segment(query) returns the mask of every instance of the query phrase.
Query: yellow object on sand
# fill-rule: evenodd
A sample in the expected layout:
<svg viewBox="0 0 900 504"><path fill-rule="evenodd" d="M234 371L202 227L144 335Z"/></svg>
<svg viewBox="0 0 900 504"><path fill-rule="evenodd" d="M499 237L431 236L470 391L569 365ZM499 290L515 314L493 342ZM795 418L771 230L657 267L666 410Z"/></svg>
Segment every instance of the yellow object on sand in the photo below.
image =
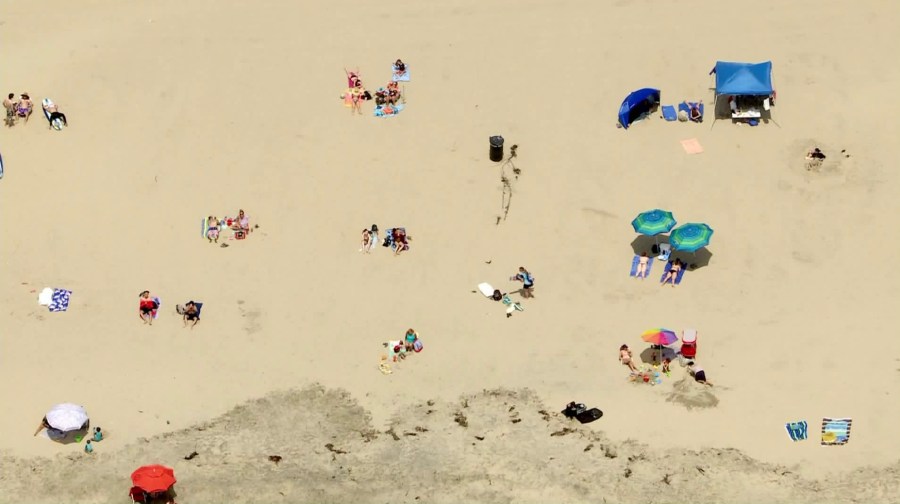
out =
<svg viewBox="0 0 900 504"><path fill-rule="evenodd" d="M822 433L822 441L827 443L831 443L835 441L836 440L836 436L835 432L827 431Z"/></svg>
<svg viewBox="0 0 900 504"><path fill-rule="evenodd" d="M392 370L389 364L385 362L383 362L379 364L379 369L383 374L387 375L392 373Z"/></svg>

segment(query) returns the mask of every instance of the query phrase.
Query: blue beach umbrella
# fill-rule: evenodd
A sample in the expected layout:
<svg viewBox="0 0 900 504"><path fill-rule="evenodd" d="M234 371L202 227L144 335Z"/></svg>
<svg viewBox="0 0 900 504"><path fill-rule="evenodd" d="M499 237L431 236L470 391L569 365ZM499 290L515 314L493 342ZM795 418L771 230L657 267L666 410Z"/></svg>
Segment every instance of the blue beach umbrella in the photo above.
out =
<svg viewBox="0 0 900 504"><path fill-rule="evenodd" d="M673 230L670 235L670 242L675 250L690 252L694 252L708 245L714 231L707 224L701 223L687 223Z"/></svg>
<svg viewBox="0 0 900 504"><path fill-rule="evenodd" d="M656 209L640 213L632 222L635 232L649 236L654 236L659 234L668 232L675 226L676 222L671 212L659 209Z"/></svg>

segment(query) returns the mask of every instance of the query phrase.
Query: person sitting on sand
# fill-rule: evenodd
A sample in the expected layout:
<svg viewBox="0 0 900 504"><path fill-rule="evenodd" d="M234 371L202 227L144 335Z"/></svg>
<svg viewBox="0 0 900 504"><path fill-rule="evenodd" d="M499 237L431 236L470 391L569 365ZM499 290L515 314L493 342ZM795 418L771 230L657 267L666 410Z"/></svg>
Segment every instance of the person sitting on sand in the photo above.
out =
<svg viewBox="0 0 900 504"><path fill-rule="evenodd" d="M690 102L684 101L685 106L689 109L689 119L693 122L702 122L703 117L702 112L700 108L703 103L701 99L699 102Z"/></svg>
<svg viewBox="0 0 900 504"><path fill-rule="evenodd" d="M817 147L816 147L807 152L806 160L818 160L820 161L826 159L825 154Z"/></svg>
<svg viewBox="0 0 900 504"><path fill-rule="evenodd" d="M667 357L663 359L662 366L662 372L668 376L669 376L671 371L670 370L671 359Z"/></svg>
<svg viewBox="0 0 900 504"><path fill-rule="evenodd" d="M158 308L158 305L155 300L151 298L149 291L145 290L139 296L139 315L144 324L152 325L153 316Z"/></svg>
<svg viewBox="0 0 900 504"><path fill-rule="evenodd" d="M406 73L406 65L401 59L397 59L393 66L394 74L399 77Z"/></svg>
<svg viewBox="0 0 900 504"><path fill-rule="evenodd" d="M24 93L20 95L20 100L17 106L17 113L19 117L24 117L26 125L33 110L33 104L28 93Z"/></svg>
<svg viewBox="0 0 900 504"><path fill-rule="evenodd" d="M65 126L68 126L66 116L60 112L57 104L53 102L48 100L50 102L42 107L49 115L49 127L52 128L53 127L53 123L56 119L60 119Z"/></svg>
<svg viewBox="0 0 900 504"><path fill-rule="evenodd" d="M671 267L664 277L661 283L661 286L665 286L670 281L674 289L676 285L675 281L676 281L679 271L682 269L683 265L679 259L675 259L672 261L670 261Z"/></svg>
<svg viewBox="0 0 900 504"><path fill-rule="evenodd" d="M636 278L640 278L642 279L646 278L648 274L648 270L649 258L646 252L643 252L640 256L636 273Z"/></svg>
<svg viewBox="0 0 900 504"><path fill-rule="evenodd" d="M249 223L249 219L246 215L242 209L240 209L237 217L232 223L231 230L238 232L243 232L248 235L251 231Z"/></svg>
<svg viewBox="0 0 900 504"><path fill-rule="evenodd" d="M418 339L418 335L414 329L411 328L407 330L404 339L404 346L406 351L413 351L415 343Z"/></svg>
<svg viewBox="0 0 900 504"><path fill-rule="evenodd" d="M400 255L404 251L409 249L408 240L411 240L402 229L395 228L393 229L392 238L394 243L395 251L395 256Z"/></svg>
<svg viewBox="0 0 900 504"><path fill-rule="evenodd" d="M183 319L184 327L187 327L189 322L191 323L191 330L199 321L199 308L194 301L189 301L184 308Z"/></svg>
<svg viewBox="0 0 900 504"><path fill-rule="evenodd" d="M207 220L207 231L206 236L209 242L211 243L215 242L216 243L218 242L219 234L219 223L218 219L214 216L209 216Z"/></svg>
<svg viewBox="0 0 900 504"><path fill-rule="evenodd" d="M623 344L620 348L619 360L623 365L627 366L632 373L636 373L637 371L633 361L632 353L627 345Z"/></svg>
<svg viewBox="0 0 900 504"><path fill-rule="evenodd" d="M534 277L523 267L519 267L517 274L510 279L514 281L520 281L524 284L519 294L524 298L529 298L533 297Z"/></svg>
<svg viewBox="0 0 900 504"><path fill-rule="evenodd" d="M386 100L388 104L395 105L399 102L400 98L400 93L398 85L396 82L391 82L387 84L387 89Z"/></svg>
<svg viewBox="0 0 900 504"><path fill-rule="evenodd" d="M361 249L360 247L359 251L367 254L370 252L372 243L372 238L370 230L365 227L362 231Z"/></svg>
<svg viewBox="0 0 900 504"><path fill-rule="evenodd" d="M695 381L705 385L712 386L712 384L707 381L706 377L705 372L700 366L696 365L694 361L688 361L687 367L689 374L694 377Z"/></svg>

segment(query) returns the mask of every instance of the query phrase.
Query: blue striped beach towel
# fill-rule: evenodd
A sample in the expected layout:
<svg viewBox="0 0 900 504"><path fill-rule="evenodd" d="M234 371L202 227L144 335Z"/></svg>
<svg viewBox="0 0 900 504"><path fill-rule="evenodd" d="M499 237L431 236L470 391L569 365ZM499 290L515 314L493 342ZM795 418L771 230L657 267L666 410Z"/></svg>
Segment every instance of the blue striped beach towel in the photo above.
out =
<svg viewBox="0 0 900 504"><path fill-rule="evenodd" d="M789 422L785 424L786 429L790 438L794 441L806 440L808 437L808 422L804 420L796 422Z"/></svg>
<svg viewBox="0 0 900 504"><path fill-rule="evenodd" d="M852 420L849 418L834 418L824 417L822 423L822 434L821 445L826 446L834 446L848 444Z"/></svg>
<svg viewBox="0 0 900 504"><path fill-rule="evenodd" d="M63 289L54 288L52 295L51 302L48 306L50 312L66 312L69 306L71 291Z"/></svg>

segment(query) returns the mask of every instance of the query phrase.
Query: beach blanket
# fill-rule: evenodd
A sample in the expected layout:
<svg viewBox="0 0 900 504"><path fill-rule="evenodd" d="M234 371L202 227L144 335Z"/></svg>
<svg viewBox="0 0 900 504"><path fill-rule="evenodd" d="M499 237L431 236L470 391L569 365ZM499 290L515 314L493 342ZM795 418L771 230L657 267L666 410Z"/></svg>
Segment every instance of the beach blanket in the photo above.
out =
<svg viewBox="0 0 900 504"><path fill-rule="evenodd" d="M395 105L387 105L377 106L374 110L374 117L390 117L395 116L401 112L405 107L403 104L397 104Z"/></svg>
<svg viewBox="0 0 900 504"><path fill-rule="evenodd" d="M804 420L803 421L793 422L789 422L785 424L786 429L788 434L790 438L794 441L806 440L808 436L808 422Z"/></svg>
<svg viewBox="0 0 900 504"><path fill-rule="evenodd" d="M683 140L681 142L682 146L686 153L691 154L695 154L702 153L703 149L699 142L695 137L691 139Z"/></svg>
<svg viewBox="0 0 900 504"><path fill-rule="evenodd" d="M405 72L401 74L397 75L397 67L394 65L392 65L392 82L410 82L410 72L409 65L406 65Z"/></svg>
<svg viewBox="0 0 900 504"><path fill-rule="evenodd" d="M631 277L635 277L637 274L638 265L639 265L640 256L636 255L635 254L632 264L630 275ZM652 258L648 258L647 270L645 271L648 277L652 269L653 262Z"/></svg>
<svg viewBox="0 0 900 504"><path fill-rule="evenodd" d="M663 116L666 121L675 121L677 118L677 114L674 106L668 105L664 105L666 106L662 106L662 112Z"/></svg>
<svg viewBox="0 0 900 504"><path fill-rule="evenodd" d="M830 446L843 445L848 443L852 421L850 418L839 418L839 419L824 417L822 422L821 445L826 446Z"/></svg>
<svg viewBox="0 0 900 504"><path fill-rule="evenodd" d="M478 288L481 293L486 297L491 298L494 292L494 287L484 281L483 283L478 284Z"/></svg>
<svg viewBox="0 0 900 504"><path fill-rule="evenodd" d="M675 278L675 285L680 284L686 269L682 266ZM661 283L673 266L671 262L667 262L660 280Z"/></svg>
<svg viewBox="0 0 900 504"><path fill-rule="evenodd" d="M689 102L686 104L683 102L678 105L678 110L686 113L690 121L690 109L689 105L699 105L700 115L700 119L696 121L691 122L702 122L704 114L704 103Z"/></svg>
<svg viewBox="0 0 900 504"><path fill-rule="evenodd" d="M48 306L50 312L66 312L69 306L71 291L63 289L54 288L52 294L50 303Z"/></svg>

